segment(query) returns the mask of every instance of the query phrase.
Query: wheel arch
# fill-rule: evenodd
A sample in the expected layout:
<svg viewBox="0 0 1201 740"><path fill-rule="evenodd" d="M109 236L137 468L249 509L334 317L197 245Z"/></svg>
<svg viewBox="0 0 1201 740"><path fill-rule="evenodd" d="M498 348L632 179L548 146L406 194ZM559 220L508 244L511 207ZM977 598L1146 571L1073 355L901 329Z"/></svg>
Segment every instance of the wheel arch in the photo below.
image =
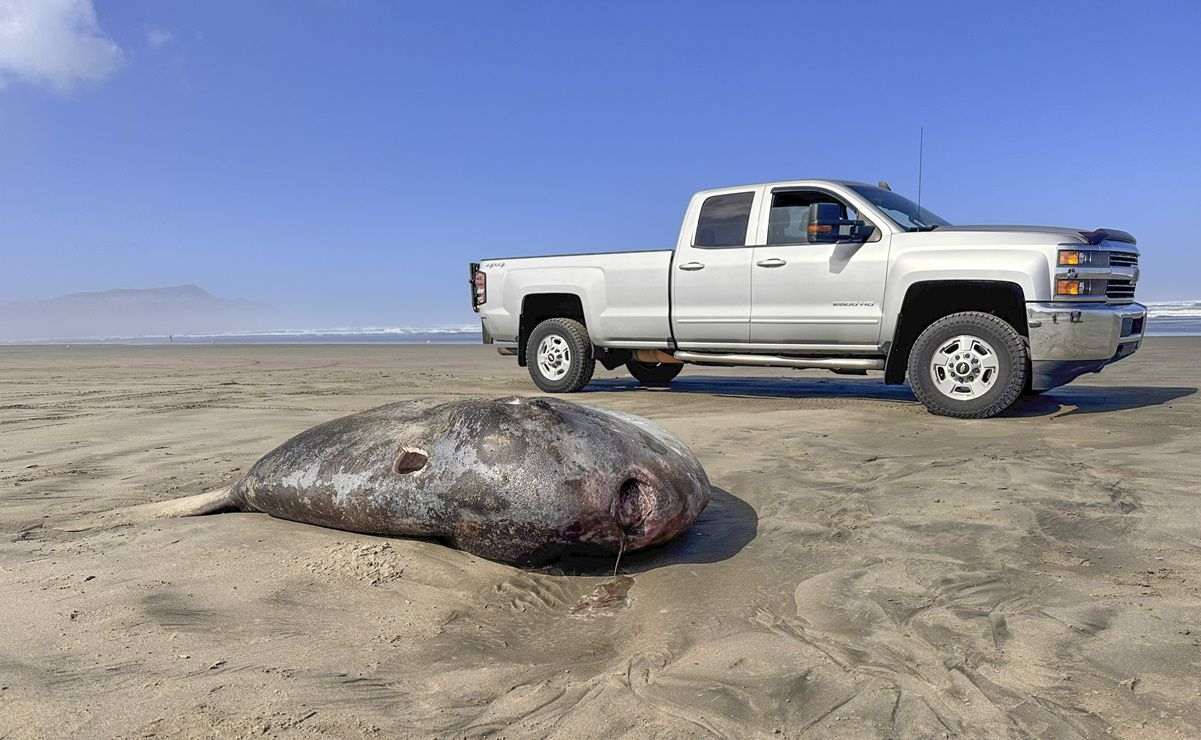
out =
<svg viewBox="0 0 1201 740"><path fill-rule="evenodd" d="M899 311L885 366L885 383L899 384L904 382L910 351L914 342L924 329L939 319L952 314L967 311L978 311L994 315L1010 324L1023 337L1029 337L1025 307L1026 297L1022 286L1015 282L1004 280L929 280L912 283L907 289Z"/></svg>
<svg viewBox="0 0 1201 740"><path fill-rule="evenodd" d="M562 318L573 319L588 328L583 300L579 294L570 292L539 292L525 295L522 299L519 321L518 350L518 364L523 367L527 365L526 346L530 335L535 327L543 321L553 318Z"/></svg>

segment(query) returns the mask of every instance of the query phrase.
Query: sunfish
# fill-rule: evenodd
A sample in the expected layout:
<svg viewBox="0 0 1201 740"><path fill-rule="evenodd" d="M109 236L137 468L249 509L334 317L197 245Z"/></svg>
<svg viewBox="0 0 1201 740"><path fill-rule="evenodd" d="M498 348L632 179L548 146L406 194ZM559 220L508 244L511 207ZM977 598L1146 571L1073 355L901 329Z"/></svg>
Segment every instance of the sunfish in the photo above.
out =
<svg viewBox="0 0 1201 740"><path fill-rule="evenodd" d="M569 552L617 553L633 551L666 542L689 528L710 499L710 484L701 463L680 440L644 418L551 399L469 400L438 404L416 401L394 403L330 421L298 434L260 459L230 488L138 508L151 516L188 516L228 510L260 512L283 519L367 534L437 538L480 557L527 566L548 563Z"/></svg>

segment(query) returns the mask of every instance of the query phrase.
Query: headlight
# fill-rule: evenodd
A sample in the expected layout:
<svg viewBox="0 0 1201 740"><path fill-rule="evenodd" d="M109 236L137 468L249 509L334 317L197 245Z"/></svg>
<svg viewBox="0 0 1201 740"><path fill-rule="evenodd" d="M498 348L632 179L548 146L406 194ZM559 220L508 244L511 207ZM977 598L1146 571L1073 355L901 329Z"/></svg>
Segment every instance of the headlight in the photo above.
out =
<svg viewBox="0 0 1201 740"><path fill-rule="evenodd" d="M1103 266L1103 254L1097 250L1058 250L1058 266Z"/></svg>

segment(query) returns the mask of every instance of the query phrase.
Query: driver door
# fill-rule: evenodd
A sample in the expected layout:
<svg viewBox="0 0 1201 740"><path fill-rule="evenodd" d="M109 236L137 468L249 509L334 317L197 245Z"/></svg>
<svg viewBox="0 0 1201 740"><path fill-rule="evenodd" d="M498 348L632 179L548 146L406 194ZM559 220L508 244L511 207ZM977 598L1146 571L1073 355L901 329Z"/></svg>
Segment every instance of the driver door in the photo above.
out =
<svg viewBox="0 0 1201 740"><path fill-rule="evenodd" d="M765 351L800 352L808 350L874 350L878 348L890 237L877 226L866 242L810 243L807 230L808 208L811 203L839 203L846 218L868 220L851 205L831 192L814 189L780 188L764 194L759 221L759 233L751 260L751 308L750 341Z"/></svg>

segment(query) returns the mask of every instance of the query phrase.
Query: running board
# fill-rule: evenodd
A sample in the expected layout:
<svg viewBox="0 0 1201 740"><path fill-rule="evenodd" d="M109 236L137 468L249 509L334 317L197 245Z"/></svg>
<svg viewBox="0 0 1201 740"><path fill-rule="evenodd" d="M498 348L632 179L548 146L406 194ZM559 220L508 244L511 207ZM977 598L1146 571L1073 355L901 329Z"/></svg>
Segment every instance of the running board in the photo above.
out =
<svg viewBox="0 0 1201 740"><path fill-rule="evenodd" d="M674 355L676 359L691 363L736 366L765 366L810 369L845 370L860 371L885 369L885 362L883 358L841 358L819 357L795 357L753 354L725 354L676 351Z"/></svg>

